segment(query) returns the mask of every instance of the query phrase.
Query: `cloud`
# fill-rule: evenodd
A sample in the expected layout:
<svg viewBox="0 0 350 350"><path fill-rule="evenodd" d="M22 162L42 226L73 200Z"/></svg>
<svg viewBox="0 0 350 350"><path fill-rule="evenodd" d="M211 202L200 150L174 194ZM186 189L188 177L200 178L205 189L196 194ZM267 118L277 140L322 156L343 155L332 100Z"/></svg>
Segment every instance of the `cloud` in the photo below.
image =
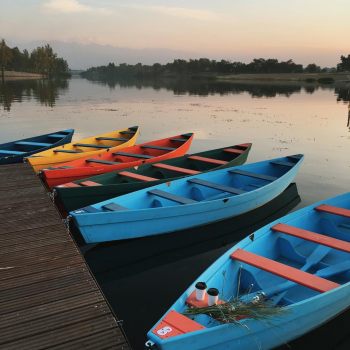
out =
<svg viewBox="0 0 350 350"><path fill-rule="evenodd" d="M66 14L75 13L85 13L89 12L92 13L107 14L111 14L111 11L109 11L104 8L97 8L84 5L75 0L53 0L46 3L42 4L42 8L44 12L55 13L62 13Z"/></svg>
<svg viewBox="0 0 350 350"><path fill-rule="evenodd" d="M220 18L220 15L216 13L208 11L195 9L180 8L176 7L155 6L151 6L139 5L136 4L132 5L123 5L126 7L138 9L142 10L146 10L161 13L167 15L176 17L189 18L199 20L216 20Z"/></svg>

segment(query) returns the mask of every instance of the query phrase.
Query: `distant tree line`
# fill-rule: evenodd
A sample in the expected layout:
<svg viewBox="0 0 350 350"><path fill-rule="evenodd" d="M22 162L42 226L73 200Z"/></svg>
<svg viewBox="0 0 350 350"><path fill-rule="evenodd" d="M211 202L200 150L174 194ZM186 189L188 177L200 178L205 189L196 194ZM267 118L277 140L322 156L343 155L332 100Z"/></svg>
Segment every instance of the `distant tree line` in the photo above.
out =
<svg viewBox="0 0 350 350"><path fill-rule="evenodd" d="M35 49L30 53L25 49L22 53L17 46L11 49L7 46L3 38L0 43L0 64L2 72L2 76L4 76L4 70L12 70L20 72L21 71L44 74L49 76L58 75L67 75L69 69L67 61L62 58L57 57L57 54L53 52L53 50L49 44Z"/></svg>
<svg viewBox="0 0 350 350"><path fill-rule="evenodd" d="M137 78L157 76L190 76L194 77L203 75L207 76L218 74L261 74L284 73L313 73L332 72L349 70L347 60L350 60L350 54L348 58L341 56L342 63L336 68L322 68L314 63L309 64L304 68L302 64L295 64L292 59L280 62L276 59L262 59L264 58L255 59L248 64L240 62L233 62L225 60L218 61L205 58L185 60L181 59L175 59L174 62L165 64L156 63L152 65L143 65L139 63L135 65L131 65L124 63L117 66L113 63L110 63L106 66L93 67L82 73L82 76L88 77L101 76L113 78L122 78L133 77Z"/></svg>

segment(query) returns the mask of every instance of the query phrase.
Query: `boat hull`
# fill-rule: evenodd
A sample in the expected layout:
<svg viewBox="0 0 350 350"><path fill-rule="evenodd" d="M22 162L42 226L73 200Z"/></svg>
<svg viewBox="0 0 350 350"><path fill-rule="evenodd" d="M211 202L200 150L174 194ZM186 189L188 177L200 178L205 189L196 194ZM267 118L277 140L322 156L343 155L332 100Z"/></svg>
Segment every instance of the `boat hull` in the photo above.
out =
<svg viewBox="0 0 350 350"><path fill-rule="evenodd" d="M119 172L114 172L97 176L85 179L85 181L92 181L98 183L102 183L104 186L74 187L70 187L58 186L54 188L55 203L62 213L71 211L96 203L101 202L123 195L150 187L163 183L176 180L184 177L185 175L174 177L168 177L154 181L143 181L114 184L104 184L103 181L107 176L112 178L117 176ZM217 166L211 170L218 170L241 165L245 163L251 149L251 145L243 151L244 152L237 157L223 165ZM179 167L185 167L184 164L187 156L162 161L163 164ZM142 175L147 175L147 170L153 165L149 165L142 165L136 170L133 168L123 169L127 171ZM194 155L216 159L216 152L222 151L224 149L202 152ZM206 171L205 167L197 169L200 171ZM80 182L74 182L77 184Z"/></svg>
<svg viewBox="0 0 350 350"><path fill-rule="evenodd" d="M118 211L109 213L103 212L95 214L84 214L71 212L80 231L86 243L91 243L126 239L163 234L196 227L242 214L258 207L268 202L277 196L287 188L297 174L301 161L300 161L290 170L277 180L265 186L253 191L240 195L216 200L200 202L193 204L135 210ZM177 193L177 188L180 188L186 179L156 186L155 188L162 190L172 185L172 192ZM201 174L201 178L206 179L210 179L214 173L229 171L224 169L218 171ZM134 193L136 201L143 196L147 194L148 188ZM250 169L256 166L254 163L233 169ZM123 195L117 203L123 204L123 200L128 197ZM108 203L101 202L101 206Z"/></svg>

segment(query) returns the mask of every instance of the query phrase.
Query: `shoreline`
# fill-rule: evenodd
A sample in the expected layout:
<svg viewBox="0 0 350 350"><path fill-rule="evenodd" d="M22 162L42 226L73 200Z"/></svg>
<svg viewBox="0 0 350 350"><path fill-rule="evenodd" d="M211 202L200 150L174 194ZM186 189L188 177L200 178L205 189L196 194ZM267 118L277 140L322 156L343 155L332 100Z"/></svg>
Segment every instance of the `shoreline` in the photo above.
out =
<svg viewBox="0 0 350 350"><path fill-rule="evenodd" d="M43 75L42 74L34 73L21 72L9 71L5 71L4 74L4 80L8 80L27 79L42 79L43 77ZM2 75L0 71L0 76L2 79Z"/></svg>

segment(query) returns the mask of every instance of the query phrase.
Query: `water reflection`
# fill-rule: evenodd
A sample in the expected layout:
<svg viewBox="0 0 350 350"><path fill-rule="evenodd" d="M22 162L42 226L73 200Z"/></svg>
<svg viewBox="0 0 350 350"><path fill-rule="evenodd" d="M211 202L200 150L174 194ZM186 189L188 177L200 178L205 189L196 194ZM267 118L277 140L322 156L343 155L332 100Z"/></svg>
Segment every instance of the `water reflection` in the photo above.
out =
<svg viewBox="0 0 350 350"><path fill-rule="evenodd" d="M6 81L0 84L0 103L3 107L5 111L10 111L12 106L13 102L19 102L28 101L31 99L38 101L45 106L53 107L63 92L69 88L69 81L66 79L32 79L28 80L20 80Z"/></svg>
<svg viewBox="0 0 350 350"><path fill-rule="evenodd" d="M163 89L174 92L175 95L182 95L187 94L192 95L205 96L217 94L222 95L249 93L254 98L273 98L279 95L289 97L293 94L304 91L308 94L312 94L319 90L325 90L334 91L337 101L350 101L350 89L348 84L342 84L341 86L329 85L311 85L307 83L282 83L240 82L212 81L177 79L149 79L145 80L133 79L129 79L117 80L113 79L107 80L101 80L87 79L98 84L105 85L113 89L117 87L134 89L152 88L157 91Z"/></svg>

